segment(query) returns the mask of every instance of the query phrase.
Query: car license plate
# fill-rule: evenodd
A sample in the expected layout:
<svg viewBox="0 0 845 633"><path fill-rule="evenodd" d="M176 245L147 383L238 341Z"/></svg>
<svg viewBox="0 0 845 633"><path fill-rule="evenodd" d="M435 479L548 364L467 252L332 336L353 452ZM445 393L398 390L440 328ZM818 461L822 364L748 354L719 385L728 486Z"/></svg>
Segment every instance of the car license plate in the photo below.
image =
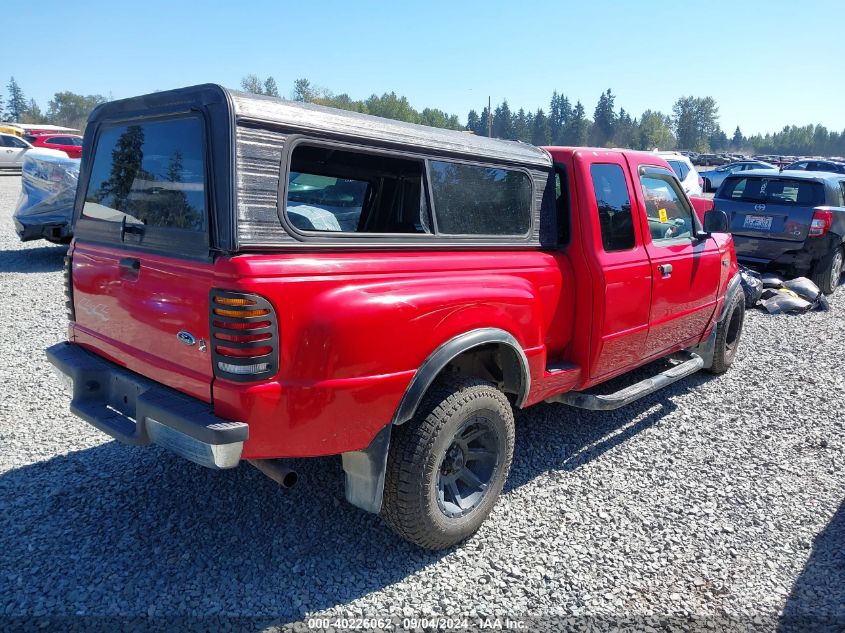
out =
<svg viewBox="0 0 845 633"><path fill-rule="evenodd" d="M770 230L771 228L773 218L772 216L754 215L747 215L745 218L743 228L759 230Z"/></svg>

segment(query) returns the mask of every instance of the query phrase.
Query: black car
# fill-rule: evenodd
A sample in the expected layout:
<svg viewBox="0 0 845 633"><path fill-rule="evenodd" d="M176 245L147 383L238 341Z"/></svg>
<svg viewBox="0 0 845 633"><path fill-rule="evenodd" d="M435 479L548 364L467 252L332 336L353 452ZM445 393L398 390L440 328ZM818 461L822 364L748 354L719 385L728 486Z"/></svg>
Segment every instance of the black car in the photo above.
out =
<svg viewBox="0 0 845 633"><path fill-rule="evenodd" d="M809 276L827 295L835 291L842 273L845 254L845 175L817 172L755 170L733 174L726 178L715 194L714 208L726 212L734 239L738 261L752 268L782 273L792 276Z"/></svg>
<svg viewBox="0 0 845 633"><path fill-rule="evenodd" d="M845 174L845 162L830 160L823 160L811 159L809 160L800 160L792 163L784 167L784 171L788 170L813 171Z"/></svg>

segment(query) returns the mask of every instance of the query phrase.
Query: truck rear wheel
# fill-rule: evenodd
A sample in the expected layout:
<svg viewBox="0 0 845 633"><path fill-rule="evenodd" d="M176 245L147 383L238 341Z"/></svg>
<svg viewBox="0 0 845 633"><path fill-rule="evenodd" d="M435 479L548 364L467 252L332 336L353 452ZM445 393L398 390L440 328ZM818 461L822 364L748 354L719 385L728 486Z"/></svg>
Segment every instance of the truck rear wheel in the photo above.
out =
<svg viewBox="0 0 845 633"><path fill-rule="evenodd" d="M812 273L812 280L824 294L832 294L838 285L843 271L843 248L840 246L836 246L824 257L815 266Z"/></svg>
<svg viewBox="0 0 845 633"><path fill-rule="evenodd" d="M444 549L471 536L488 516L502 489L511 464L514 442L514 418L510 404L504 394L486 381L468 376L435 383L431 386L412 420L394 429L387 464L383 502L381 514L388 526L405 539L427 549Z"/></svg>
<svg viewBox="0 0 845 633"><path fill-rule="evenodd" d="M725 317L717 326L716 340L713 361L709 371L715 374L724 373L733 363L743 328L745 313L745 297L743 292L735 292Z"/></svg>

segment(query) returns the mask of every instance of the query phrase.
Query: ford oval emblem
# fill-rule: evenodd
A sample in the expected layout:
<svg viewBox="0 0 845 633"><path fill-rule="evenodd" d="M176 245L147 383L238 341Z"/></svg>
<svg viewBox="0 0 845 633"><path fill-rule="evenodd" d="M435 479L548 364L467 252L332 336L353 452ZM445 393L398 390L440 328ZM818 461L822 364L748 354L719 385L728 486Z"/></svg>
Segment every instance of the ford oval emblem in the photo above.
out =
<svg viewBox="0 0 845 633"><path fill-rule="evenodd" d="M182 330L177 333L177 339L183 344L189 346L195 345L196 341L195 337L189 332Z"/></svg>

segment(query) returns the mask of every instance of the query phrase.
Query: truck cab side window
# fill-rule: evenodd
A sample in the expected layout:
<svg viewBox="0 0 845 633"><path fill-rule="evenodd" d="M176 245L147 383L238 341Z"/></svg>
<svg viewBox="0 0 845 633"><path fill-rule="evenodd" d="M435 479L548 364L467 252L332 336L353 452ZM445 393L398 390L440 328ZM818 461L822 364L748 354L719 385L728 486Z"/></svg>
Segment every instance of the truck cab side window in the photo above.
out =
<svg viewBox="0 0 845 633"><path fill-rule="evenodd" d="M621 166L616 164L604 164L596 163L591 166L590 170L596 202L604 250L608 252L634 249L635 243L634 225L631 202L627 183Z"/></svg>
<svg viewBox="0 0 845 633"><path fill-rule="evenodd" d="M649 169L646 173L641 173L640 178L652 242L659 243L680 238L692 238L694 233L694 225L691 210L684 197L679 190L675 179L667 172Z"/></svg>

